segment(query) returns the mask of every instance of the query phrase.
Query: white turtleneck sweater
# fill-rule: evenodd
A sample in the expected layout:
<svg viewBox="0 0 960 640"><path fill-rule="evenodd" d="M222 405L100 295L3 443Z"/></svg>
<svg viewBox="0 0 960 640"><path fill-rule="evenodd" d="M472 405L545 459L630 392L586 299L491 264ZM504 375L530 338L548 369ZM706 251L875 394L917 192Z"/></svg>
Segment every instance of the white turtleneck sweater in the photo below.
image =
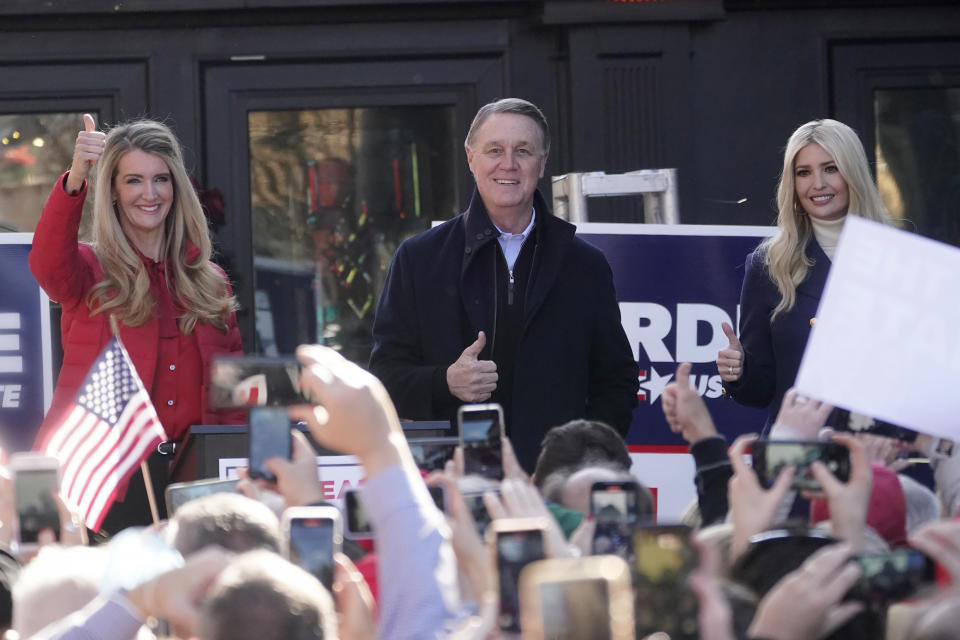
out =
<svg viewBox="0 0 960 640"><path fill-rule="evenodd" d="M809 219L812 225L814 235L818 243L824 252L832 262L846 216L845 215L839 219L827 221L820 220L811 216Z"/></svg>

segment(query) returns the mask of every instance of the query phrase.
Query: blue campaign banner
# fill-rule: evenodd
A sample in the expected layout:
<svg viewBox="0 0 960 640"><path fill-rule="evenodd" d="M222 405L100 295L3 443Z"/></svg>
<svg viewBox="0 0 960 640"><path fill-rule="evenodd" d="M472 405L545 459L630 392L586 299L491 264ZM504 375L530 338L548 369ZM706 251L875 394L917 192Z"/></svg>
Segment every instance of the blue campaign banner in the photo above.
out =
<svg viewBox="0 0 960 640"><path fill-rule="evenodd" d="M603 251L612 269L624 328L638 363L640 394L627 440L633 451L667 451L686 444L680 436L671 432L663 415L660 399L664 387L672 380L678 362L692 362L691 383L704 400L719 431L727 436L729 442L741 433L758 432L764 424L767 411L743 407L722 394L722 384L715 365L717 352L729 344L720 326L727 321L736 329L739 321L739 299L746 255L776 229L769 227L580 223L577 234Z"/></svg>
<svg viewBox="0 0 960 640"><path fill-rule="evenodd" d="M29 271L27 258L32 244L32 233L0 233L0 352L0 445L7 452L29 449L52 398L52 374L49 301Z"/></svg>

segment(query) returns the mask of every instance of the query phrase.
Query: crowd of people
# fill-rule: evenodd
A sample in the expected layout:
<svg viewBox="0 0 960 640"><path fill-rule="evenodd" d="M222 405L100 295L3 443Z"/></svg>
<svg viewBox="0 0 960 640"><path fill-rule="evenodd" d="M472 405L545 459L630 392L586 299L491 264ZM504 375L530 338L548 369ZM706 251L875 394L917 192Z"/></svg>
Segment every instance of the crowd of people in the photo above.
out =
<svg viewBox="0 0 960 640"><path fill-rule="evenodd" d="M120 639L155 633L184 638L475 638L512 637L499 631L499 577L460 489L471 484L462 474L462 452L457 452L444 471L423 476L415 464L390 398L376 377L321 345L300 348L304 383L319 404L290 408L290 419L304 422L318 444L357 456L367 474L361 492L375 532L374 550L337 554L334 581L328 592L314 576L284 559L277 510L323 502L323 493L310 444L297 430L292 460L272 459L269 464L277 482L242 480L236 493L213 494L187 503L161 526L126 530L104 546L87 547L65 512L60 545L44 546L35 558L8 559L3 571L12 597L12 637ZM817 462L811 468L823 491L806 495L825 522L782 520L795 496L790 489L794 469L785 468L770 488L761 484L743 456L754 436L738 438L728 452L699 394L687 384L685 363L665 393L664 412L672 428L690 441L697 463L698 506L685 519L694 526L695 561L683 584L695 600L689 609L696 636L707 639L899 638L953 638L960 608L960 525L945 508L960 493L960 456L936 458L939 499L931 491L905 492L876 438L830 434L850 452L850 479L841 482ZM534 475L528 478L504 440L504 480L486 490L483 501L492 519L537 518L544 525L543 552L547 559L565 559L572 567L590 560L596 523L582 497L593 481L629 478L629 458L620 435L600 423L578 421L552 429L545 440ZM935 561L947 578L942 584L922 583L905 603L858 586L864 570L856 557L909 546ZM828 407L788 391L770 438L818 439ZM567 632L544 637L608 637L610 607L580 607ZM437 484L446 488L446 514L440 511L426 489ZM12 507L9 480L3 482L4 523ZM919 502L945 501L926 516ZM571 629L596 628L596 635L569 635ZM659 606L683 608L679 594ZM717 442L722 455L704 455ZM630 597L627 608L640 607L641 601ZM373 574L376 594L363 576ZM649 514L649 498L638 510Z"/></svg>
<svg viewBox="0 0 960 640"><path fill-rule="evenodd" d="M58 497L61 530L35 553L14 554L16 502L10 478L0 478L0 603L9 605L0 622L11 638L113 639L147 637L219 639L632 638L795 640L827 638L936 640L955 637L960 620L960 454L950 442L920 432L913 441L828 428L832 407L791 389L843 221L850 214L888 223L859 140L849 127L828 119L805 124L788 141L778 196L778 233L747 258L739 332L725 325L729 343L716 359L728 395L745 404L770 408L762 436L742 436L729 444L689 379L690 363L680 364L661 397L666 422L690 445L697 496L680 523L653 522L655 499L635 478L624 438L636 400L635 364L619 319L609 265L565 223L554 218L536 188L549 152L549 130L539 108L508 98L481 108L464 145L478 187L467 212L400 246L377 312L370 372L318 344L298 349L303 394L315 403L287 409L323 447L356 457L363 468L362 500L373 532L373 544L344 543L329 581L298 566L282 524L287 509L327 505L310 443L294 428L290 458L265 462L274 479L243 477L234 491L196 498L151 527L130 527L147 521L143 478L135 477L103 526L111 535L93 547L71 506ZM127 123L104 135L87 115L71 168L55 185L37 229L30 265L42 286L63 305L64 368L39 444L61 425L64 410L112 332L124 338L172 445L148 460L161 489L170 452L192 423L227 421L237 416L210 415L204 393L211 356L240 351L232 291L222 271L210 261L211 243L171 130L150 120ZM398 417L432 419L448 418L462 403L490 401L502 404L507 426L500 447L502 480L469 475L459 447L441 472L418 470ZM93 244L76 241L90 169L96 165ZM906 474L919 456L934 469L929 487ZM500 550L498 532L521 532L524 543ZM596 502L598 486L630 495ZM430 496L429 487L443 487L443 508ZM842 453L825 462L807 451ZM618 521L618 503L630 516Z"/></svg>

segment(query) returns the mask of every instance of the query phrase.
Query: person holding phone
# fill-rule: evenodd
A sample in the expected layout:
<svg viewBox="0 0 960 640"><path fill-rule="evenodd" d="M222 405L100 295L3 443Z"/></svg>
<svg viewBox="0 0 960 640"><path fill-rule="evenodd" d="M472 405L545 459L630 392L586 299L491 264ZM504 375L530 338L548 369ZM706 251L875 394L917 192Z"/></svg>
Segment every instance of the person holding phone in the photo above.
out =
<svg viewBox="0 0 960 640"><path fill-rule="evenodd" d="M241 353L241 340L235 316L236 302L224 272L211 261L211 242L202 208L185 169L179 142L167 125L151 120L136 120L117 125L107 133L98 131L93 116L84 114L84 130L78 133L71 168L55 183L36 228L29 262L32 273L49 297L62 305L61 332L64 358L51 406L33 445L40 450L59 423L100 351L112 337L111 317L152 400L169 441L181 442L192 424L225 422L242 416L208 411L205 395L209 360L218 353ZM112 508L103 525L107 530L150 521L144 489L135 476L129 485L134 493ZM91 190L94 198L91 243L77 242L83 203ZM153 455L150 464L157 495L162 495L168 458Z"/></svg>
<svg viewBox="0 0 960 640"><path fill-rule="evenodd" d="M873 181L864 148L856 133L849 126L834 120L824 119L807 122L794 132L787 143L777 195L778 210L777 233L765 241L747 257L740 303L741 309L739 338L729 324L722 325L730 343L718 353L716 363L726 392L742 405L770 408L765 430L769 429L779 411L785 392L793 385L846 216L857 215L884 224L894 224Z"/></svg>

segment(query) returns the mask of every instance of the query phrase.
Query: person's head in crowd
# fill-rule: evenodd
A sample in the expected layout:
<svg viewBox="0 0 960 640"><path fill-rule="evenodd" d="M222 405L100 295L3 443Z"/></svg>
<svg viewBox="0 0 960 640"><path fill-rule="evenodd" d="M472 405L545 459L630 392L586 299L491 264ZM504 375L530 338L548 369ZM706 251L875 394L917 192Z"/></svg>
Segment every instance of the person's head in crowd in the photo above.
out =
<svg viewBox="0 0 960 640"><path fill-rule="evenodd" d="M178 509L171 520L171 530L173 534L173 545L182 555L187 556L208 546L215 545L238 552L260 549L278 552L280 548L280 528L278 519L271 509L262 503L237 493L217 493L191 500Z"/></svg>
<svg viewBox="0 0 960 640"><path fill-rule="evenodd" d="M841 220L848 213L886 224L893 224L873 180L866 154L858 135L846 125L831 118L804 123L789 137L784 154L782 171L777 192L778 214L777 220L778 234L763 243L767 246L766 261L769 272L781 295L781 299L774 311L774 315L793 308L796 294L796 283L802 282L810 266L804 252L813 235L813 220L826 222Z"/></svg>
<svg viewBox="0 0 960 640"><path fill-rule="evenodd" d="M125 325L136 326L143 324L154 311L148 276L136 249L142 238L159 238L160 255L147 256L155 260L169 258L168 276L185 310L179 321L181 330L189 335L197 321L204 321L225 330L228 316L235 307L235 299L227 295L224 278L210 262L212 247L200 201L189 180L179 142L171 130L160 122L143 119L116 125L106 136L104 152L97 164L94 192L93 245L104 272L104 278L91 289L88 300L95 312L117 312ZM159 208L155 211L143 211L142 202L153 202Z"/></svg>
<svg viewBox="0 0 960 640"><path fill-rule="evenodd" d="M533 475L535 484L540 488L550 475L564 469L573 471L587 464L606 464L629 472L632 462L624 440L612 427L600 422L584 420L576 420L551 428L544 437Z"/></svg>
<svg viewBox="0 0 960 640"><path fill-rule="evenodd" d="M235 558L220 574L208 592L200 614L199 635L203 640L334 640L338 637L336 613L331 595L315 577L271 552L262 550L249 552Z"/></svg>
<svg viewBox="0 0 960 640"><path fill-rule="evenodd" d="M595 482L637 482L639 490L637 496L637 514L641 517L653 514L653 504L652 497L647 489L638 482L635 477L619 468L606 465L588 465L572 473L567 479L562 488L560 503L566 508L585 513L591 512L591 488Z"/></svg>
<svg viewBox="0 0 960 640"><path fill-rule="evenodd" d="M43 547L35 558L22 569L12 591L13 609L13 629L22 638L30 637L45 627L82 608L96 597L107 565L107 552L105 548L81 546L64 547L49 545Z"/></svg>

